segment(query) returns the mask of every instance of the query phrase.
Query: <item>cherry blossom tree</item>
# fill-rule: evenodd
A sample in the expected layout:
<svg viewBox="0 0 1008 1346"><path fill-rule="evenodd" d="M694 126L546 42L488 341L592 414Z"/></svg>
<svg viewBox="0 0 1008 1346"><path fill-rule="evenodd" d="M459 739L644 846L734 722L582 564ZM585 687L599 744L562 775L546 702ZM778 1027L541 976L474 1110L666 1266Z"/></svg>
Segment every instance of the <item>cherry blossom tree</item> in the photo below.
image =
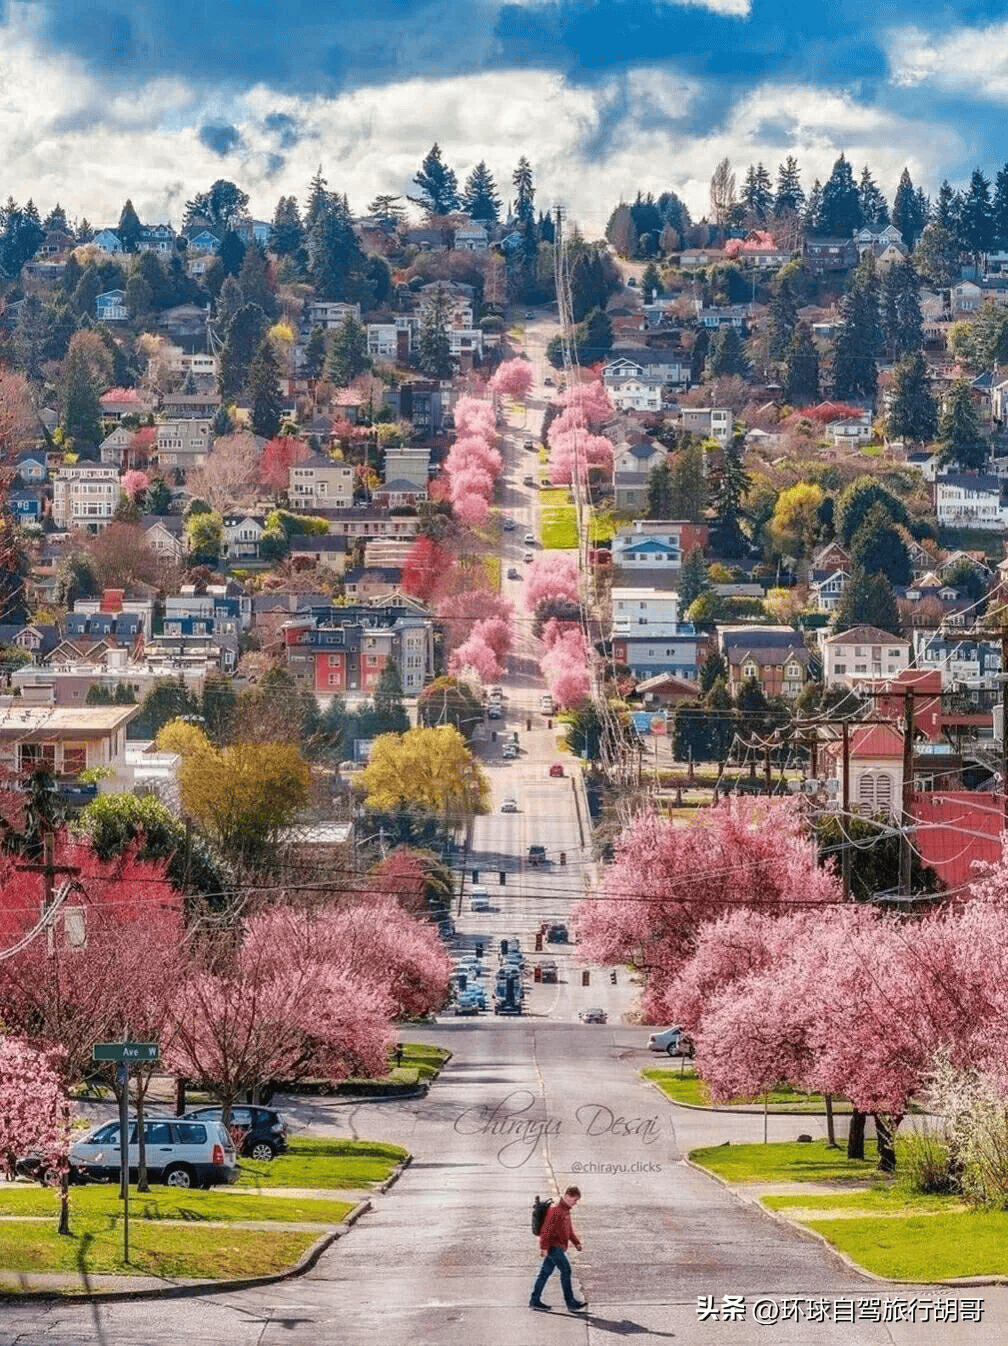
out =
<svg viewBox="0 0 1008 1346"><path fill-rule="evenodd" d="M554 618L544 628L543 637L548 649L539 663L554 701L563 709L578 705L587 699L589 693L588 656L584 635L580 627L558 622Z"/></svg>
<svg viewBox="0 0 1008 1346"><path fill-rule="evenodd" d="M454 419L457 436L477 435L490 442L496 437L496 418L493 404L489 401L464 394L457 400L454 410Z"/></svg>
<svg viewBox="0 0 1008 1346"><path fill-rule="evenodd" d="M507 643L503 643L503 637L494 633L494 651L499 657L505 654L510 645L514 614L513 605L503 596L478 587L467 587L442 599L437 606L437 615L443 626L445 647L449 653L466 640L475 623L498 619L508 631ZM484 628L488 632L498 633L500 629L496 626Z"/></svg>
<svg viewBox="0 0 1008 1346"><path fill-rule="evenodd" d="M448 663L449 673L456 674L468 667L476 671L484 683L490 683L503 674L503 661L510 648L511 640L511 623L500 617L491 617L475 621L466 640L452 651Z"/></svg>
<svg viewBox="0 0 1008 1346"><path fill-rule="evenodd" d="M251 496L256 478L260 454L255 436L248 432L237 432L217 439L203 464L192 469L187 474L187 490L190 495L207 500L217 512L223 514L240 500Z"/></svg>
<svg viewBox="0 0 1008 1346"><path fill-rule="evenodd" d="M453 563L450 552L422 533L412 543L403 562L402 573L402 587L405 592L426 602L430 601L443 584L446 576Z"/></svg>
<svg viewBox="0 0 1008 1346"><path fill-rule="evenodd" d="M121 479L121 490L131 501L135 501L140 494L146 491L149 483L147 474L137 469L129 469Z"/></svg>
<svg viewBox="0 0 1008 1346"><path fill-rule="evenodd" d="M549 599L562 599L576 604L579 599L579 590L577 560L573 555L554 553L539 553L529 570L524 589L525 606L532 613L541 602Z"/></svg>
<svg viewBox="0 0 1008 1346"><path fill-rule="evenodd" d="M13 1036L1 1036L0 1041L0 1168L8 1179L14 1177L16 1160L26 1152L40 1152L43 1172L63 1173L67 1167L72 1107L66 1088L66 1076L59 1049L39 1048L26 1039Z"/></svg>
<svg viewBox="0 0 1008 1346"><path fill-rule="evenodd" d="M259 483L278 495L290 488L290 475L292 467L310 457L311 451L306 443L295 436L278 436L268 441L264 446L256 467L256 477Z"/></svg>

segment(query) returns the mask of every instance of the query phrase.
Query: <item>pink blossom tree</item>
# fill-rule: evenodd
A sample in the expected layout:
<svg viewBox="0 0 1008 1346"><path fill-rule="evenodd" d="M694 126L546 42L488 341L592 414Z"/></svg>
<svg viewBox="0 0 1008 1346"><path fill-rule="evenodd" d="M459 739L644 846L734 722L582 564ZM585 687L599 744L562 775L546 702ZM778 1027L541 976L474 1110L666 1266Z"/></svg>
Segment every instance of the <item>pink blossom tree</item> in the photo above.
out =
<svg viewBox="0 0 1008 1346"><path fill-rule="evenodd" d="M478 435L491 442L496 436L496 418L493 404L489 401L464 394L457 400L454 410L454 418L456 431L459 436Z"/></svg>
<svg viewBox="0 0 1008 1346"><path fill-rule="evenodd" d="M61 1176L67 1171L72 1105L66 1088L65 1073L59 1049L41 1049L25 1039L14 1036L1 1036L0 1041L0 1168L8 1178L14 1177L16 1159L31 1150L40 1153L43 1172Z"/></svg>
<svg viewBox="0 0 1008 1346"><path fill-rule="evenodd" d="M121 490L130 500L135 502L138 496L147 490L148 484L148 478L146 473L137 469L129 469L121 479Z"/></svg>
<svg viewBox="0 0 1008 1346"><path fill-rule="evenodd" d="M528 611L533 612L542 601L550 599L562 599L576 604L579 599L578 569L576 557L568 554L550 553L538 553L529 570L524 590L525 604Z"/></svg>
<svg viewBox="0 0 1008 1346"><path fill-rule="evenodd" d="M467 667L476 671L484 683L490 683L503 674L503 661L510 648L511 640L511 624L499 616L476 620L466 640L452 651L448 663L449 673L457 674Z"/></svg>

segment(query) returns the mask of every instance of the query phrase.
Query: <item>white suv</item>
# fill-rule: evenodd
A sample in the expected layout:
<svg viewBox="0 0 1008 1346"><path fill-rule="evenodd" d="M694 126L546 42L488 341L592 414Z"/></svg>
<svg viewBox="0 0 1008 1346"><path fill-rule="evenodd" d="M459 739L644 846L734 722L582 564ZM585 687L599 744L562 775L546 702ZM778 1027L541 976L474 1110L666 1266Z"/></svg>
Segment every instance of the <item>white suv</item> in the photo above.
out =
<svg viewBox="0 0 1008 1346"><path fill-rule="evenodd" d="M149 1176L170 1186L183 1188L231 1184L238 1177L235 1145L226 1127L220 1121L167 1118L151 1118L144 1121L146 1164ZM121 1167L120 1122L116 1120L101 1125L69 1148L69 1161L72 1169L91 1178L118 1179ZM137 1170L139 1162L136 1120L130 1122L129 1163L131 1173Z"/></svg>
<svg viewBox="0 0 1008 1346"><path fill-rule="evenodd" d="M694 1046L692 1040L684 1032L681 1027L676 1026L651 1034L648 1041L648 1046L651 1051L665 1052L669 1055L681 1055L691 1058L694 1054Z"/></svg>

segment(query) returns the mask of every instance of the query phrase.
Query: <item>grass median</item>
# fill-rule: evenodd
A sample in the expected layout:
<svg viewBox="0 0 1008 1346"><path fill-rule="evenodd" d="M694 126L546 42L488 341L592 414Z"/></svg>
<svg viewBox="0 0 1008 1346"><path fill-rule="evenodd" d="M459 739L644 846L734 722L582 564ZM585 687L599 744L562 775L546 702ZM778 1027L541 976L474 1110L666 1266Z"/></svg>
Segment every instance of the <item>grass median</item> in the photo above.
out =
<svg viewBox="0 0 1008 1346"><path fill-rule="evenodd" d="M384 1181L408 1154L402 1147L376 1142L296 1137L288 1139L288 1150L270 1161L242 1158L239 1165L238 1188L318 1188L330 1190L367 1188Z"/></svg>
<svg viewBox="0 0 1008 1346"><path fill-rule="evenodd" d="M959 1197L919 1193L900 1172L905 1149L898 1136L896 1174L881 1174L874 1157L861 1161L847 1159L845 1148L830 1149L824 1142L727 1145L691 1151L690 1161L734 1184L824 1184L835 1190L762 1194L760 1200L767 1208L821 1235L830 1245L873 1274L892 1280L927 1282L1008 1274L1008 1210L969 1209Z"/></svg>
<svg viewBox="0 0 1008 1346"><path fill-rule="evenodd" d="M711 1106L710 1092L705 1082L689 1066L684 1070L678 1066L670 1068L647 1068L642 1072L645 1078L653 1082L673 1101L696 1106ZM772 1113L824 1114L825 1108L823 1096L818 1093L806 1093L782 1083L770 1090L767 1099L767 1110ZM756 1098L735 1097L726 1106L748 1105L762 1108L764 1100L762 1095ZM835 1115L845 1115L851 1112L848 1100L834 1099L833 1108Z"/></svg>

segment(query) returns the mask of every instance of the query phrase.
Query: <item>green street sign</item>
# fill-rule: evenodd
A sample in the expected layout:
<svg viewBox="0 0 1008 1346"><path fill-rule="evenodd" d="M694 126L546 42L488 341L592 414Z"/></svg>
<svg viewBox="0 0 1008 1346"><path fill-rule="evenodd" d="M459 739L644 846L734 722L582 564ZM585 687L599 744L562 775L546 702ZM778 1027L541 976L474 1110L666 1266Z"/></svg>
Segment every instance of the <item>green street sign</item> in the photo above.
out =
<svg viewBox="0 0 1008 1346"><path fill-rule="evenodd" d="M122 1042L124 1043L98 1043L93 1046L93 1061L136 1062L149 1062L159 1060L159 1044L153 1043Z"/></svg>

